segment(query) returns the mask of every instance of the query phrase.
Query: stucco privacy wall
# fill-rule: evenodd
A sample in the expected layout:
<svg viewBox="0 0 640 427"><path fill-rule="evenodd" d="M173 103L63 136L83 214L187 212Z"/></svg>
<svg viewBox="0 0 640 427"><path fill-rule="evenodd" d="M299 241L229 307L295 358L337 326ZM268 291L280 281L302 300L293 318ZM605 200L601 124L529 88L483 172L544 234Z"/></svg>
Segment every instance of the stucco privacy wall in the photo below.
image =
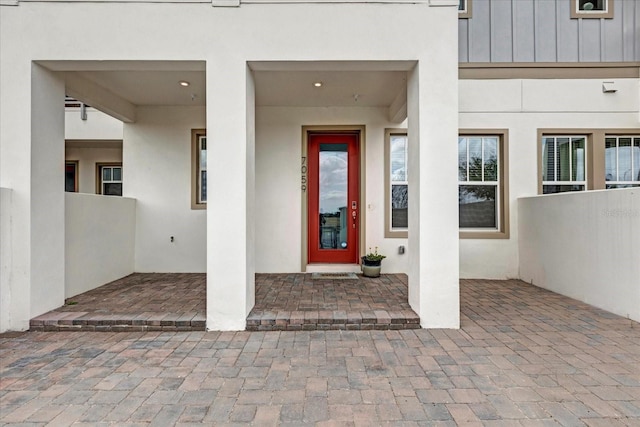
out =
<svg viewBox="0 0 640 427"><path fill-rule="evenodd" d="M511 80L459 80L460 111L459 124L460 129L509 129L509 161L510 239L460 239L460 276L466 278L519 278L518 233L519 220L517 198L525 196L535 196L538 192L538 129L640 129L640 102L639 91L640 79L615 79L618 91L614 93L602 93L602 79L566 80L527 80L515 79Z"/></svg>
<svg viewBox="0 0 640 427"><path fill-rule="evenodd" d="M65 250L66 254L65 267L65 299L98 287L134 272L135 215L136 201L130 198L72 193L65 193Z"/></svg>
<svg viewBox="0 0 640 427"><path fill-rule="evenodd" d="M549 195L519 199L520 261L520 277L527 282L576 299L625 317L640 321L640 224L640 188L631 188L559 195Z"/></svg>
<svg viewBox="0 0 640 427"><path fill-rule="evenodd" d="M191 130L206 128L205 107L138 107L137 122L124 125L123 160L123 195L137 199L135 266L135 272L206 272L206 210L191 210Z"/></svg>

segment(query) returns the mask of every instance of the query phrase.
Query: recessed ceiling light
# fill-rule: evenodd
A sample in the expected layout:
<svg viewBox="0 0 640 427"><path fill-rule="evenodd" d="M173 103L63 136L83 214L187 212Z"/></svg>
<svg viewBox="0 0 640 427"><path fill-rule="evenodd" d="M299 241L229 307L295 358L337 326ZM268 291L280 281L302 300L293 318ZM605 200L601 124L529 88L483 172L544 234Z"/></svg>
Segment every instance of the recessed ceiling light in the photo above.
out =
<svg viewBox="0 0 640 427"><path fill-rule="evenodd" d="M184 87L187 87L191 84L187 81L180 81L179 84Z"/></svg>
<svg viewBox="0 0 640 427"><path fill-rule="evenodd" d="M320 81L317 82L314 82L313 84L314 86L319 88L320 87L324 84Z"/></svg>

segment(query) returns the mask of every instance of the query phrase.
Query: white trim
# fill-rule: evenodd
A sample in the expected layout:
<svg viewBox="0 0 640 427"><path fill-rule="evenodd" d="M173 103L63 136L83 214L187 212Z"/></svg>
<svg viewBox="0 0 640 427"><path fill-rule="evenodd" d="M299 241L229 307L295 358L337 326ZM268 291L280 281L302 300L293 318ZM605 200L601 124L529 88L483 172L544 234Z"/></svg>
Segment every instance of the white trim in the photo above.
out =
<svg viewBox="0 0 640 427"><path fill-rule="evenodd" d="M212 0L212 6L215 7L239 7L240 5L240 0Z"/></svg>
<svg viewBox="0 0 640 427"><path fill-rule="evenodd" d="M242 4L291 4L314 3L318 4L337 3L374 3L397 4L414 4L427 3L431 6L440 6L457 4L457 0L240 0Z"/></svg>
<svg viewBox="0 0 640 427"><path fill-rule="evenodd" d="M79 3L208 3L211 1L212 7L238 7L242 4L344 4L361 4L365 3L384 4L426 4L431 7L450 6L457 6L458 2L455 0L0 0L0 6L17 6L19 1L26 2Z"/></svg>
<svg viewBox="0 0 640 427"><path fill-rule="evenodd" d="M502 182L501 178L502 174L501 165L502 160L501 155L501 140L500 135L479 135L465 134L458 137L458 145L461 139L465 139L466 161L465 159L466 169L466 179L461 181L458 175L458 192L461 186L472 186L495 187L495 223L494 227L459 227L461 231L470 232L501 232L502 216L503 214L501 208L503 201L503 195L501 190ZM470 181L470 148L469 139L480 139L481 147L481 181ZM485 180L485 141L494 140L496 144L496 180Z"/></svg>

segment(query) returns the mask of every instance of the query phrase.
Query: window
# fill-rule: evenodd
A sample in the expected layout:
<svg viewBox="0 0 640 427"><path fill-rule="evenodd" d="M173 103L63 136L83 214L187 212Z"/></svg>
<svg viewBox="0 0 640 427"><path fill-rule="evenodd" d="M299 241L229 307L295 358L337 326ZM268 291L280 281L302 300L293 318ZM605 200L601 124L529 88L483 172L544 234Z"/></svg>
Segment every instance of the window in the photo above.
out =
<svg viewBox="0 0 640 427"><path fill-rule="evenodd" d="M78 192L78 161L65 161L65 192Z"/></svg>
<svg viewBox="0 0 640 427"><path fill-rule="evenodd" d="M472 0L459 0L458 11L459 15L459 18L471 18L471 4Z"/></svg>
<svg viewBox="0 0 640 427"><path fill-rule="evenodd" d="M583 191L587 189L586 172L586 150L587 136L543 136L542 141L542 193L545 194L574 191Z"/></svg>
<svg viewBox="0 0 640 427"><path fill-rule="evenodd" d="M636 187L640 186L640 135L628 136L611 136L607 135L605 139L605 180L607 189L614 188Z"/></svg>
<svg viewBox="0 0 640 427"><path fill-rule="evenodd" d="M508 238L508 209L506 165L507 135L507 130L483 130L479 132L467 133L461 133L458 139L458 172L459 224L461 232L461 237L476 238L498 237L503 238Z"/></svg>
<svg viewBox="0 0 640 427"><path fill-rule="evenodd" d="M207 143L206 130L202 129L192 130L192 209L205 209L207 200Z"/></svg>
<svg viewBox="0 0 640 427"><path fill-rule="evenodd" d="M570 4L571 10L571 18L577 19L578 18L613 18L613 0L571 0Z"/></svg>
<svg viewBox="0 0 640 427"><path fill-rule="evenodd" d="M98 178L97 193L100 194L114 196L122 196L122 165L119 163L115 164L97 164Z"/></svg>
<svg viewBox="0 0 640 427"><path fill-rule="evenodd" d="M490 129L472 130L462 129L458 139L459 213L461 238L509 238L508 189L507 161L508 157L508 129ZM387 129L385 137L385 198L386 202L385 225L385 237L408 237L408 223L407 219L408 207L408 139L406 129Z"/></svg>
<svg viewBox="0 0 640 427"><path fill-rule="evenodd" d="M407 237L408 221L408 159L407 155L408 147L408 139L406 130L402 129L387 129L385 132L385 154L386 184L385 188L386 204L386 213L385 217L386 227L385 237Z"/></svg>

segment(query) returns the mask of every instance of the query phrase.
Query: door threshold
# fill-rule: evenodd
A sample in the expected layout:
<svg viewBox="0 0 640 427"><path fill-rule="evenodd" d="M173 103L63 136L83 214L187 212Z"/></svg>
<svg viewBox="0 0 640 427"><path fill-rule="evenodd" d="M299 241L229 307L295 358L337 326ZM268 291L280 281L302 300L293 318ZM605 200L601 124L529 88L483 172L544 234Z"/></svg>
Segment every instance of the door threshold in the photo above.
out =
<svg viewBox="0 0 640 427"><path fill-rule="evenodd" d="M335 273L339 272L352 273L360 273L361 271L360 264L326 264L307 264L306 269L306 273Z"/></svg>

